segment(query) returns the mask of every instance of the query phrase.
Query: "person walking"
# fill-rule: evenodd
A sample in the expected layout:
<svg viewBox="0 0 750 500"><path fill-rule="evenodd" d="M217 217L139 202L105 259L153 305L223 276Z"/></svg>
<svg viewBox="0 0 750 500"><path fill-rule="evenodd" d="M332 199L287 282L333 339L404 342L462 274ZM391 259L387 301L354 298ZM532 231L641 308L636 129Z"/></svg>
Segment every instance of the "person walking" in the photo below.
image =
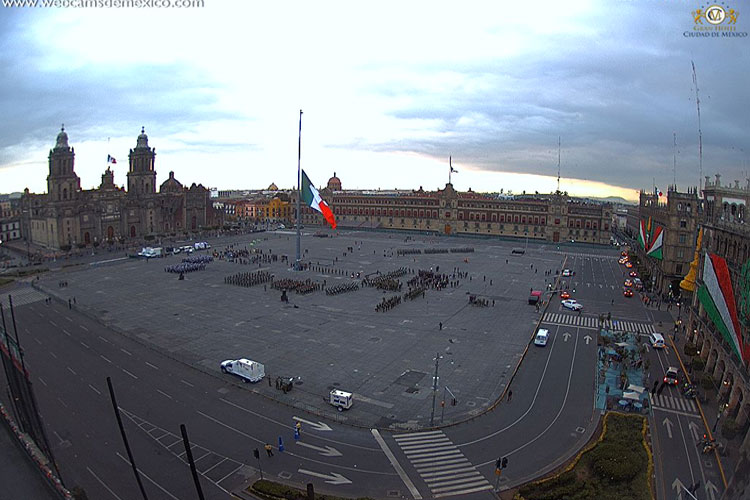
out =
<svg viewBox="0 0 750 500"><path fill-rule="evenodd" d="M295 424L295 428L297 432L297 433L301 435L301 431L302 425L301 427L301 422L297 421L296 426Z"/></svg>
<svg viewBox="0 0 750 500"><path fill-rule="evenodd" d="M273 448L270 444L266 443L264 447L268 457L273 457Z"/></svg>
<svg viewBox="0 0 750 500"><path fill-rule="evenodd" d="M439 330L442 331L443 327L443 325L441 321L439 324Z"/></svg>

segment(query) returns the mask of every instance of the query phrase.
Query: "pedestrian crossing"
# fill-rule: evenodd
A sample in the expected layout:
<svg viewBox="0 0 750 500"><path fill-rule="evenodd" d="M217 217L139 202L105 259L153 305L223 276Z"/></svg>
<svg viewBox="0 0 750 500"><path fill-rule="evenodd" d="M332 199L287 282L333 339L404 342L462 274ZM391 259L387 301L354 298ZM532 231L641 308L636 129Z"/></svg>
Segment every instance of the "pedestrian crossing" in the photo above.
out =
<svg viewBox="0 0 750 500"><path fill-rule="evenodd" d="M665 394L651 394L652 407L656 408L667 409L692 413L698 413L698 409L694 400L681 397L675 397Z"/></svg>
<svg viewBox="0 0 750 500"><path fill-rule="evenodd" d="M575 326L594 329L604 328L608 330L626 331L643 334L655 333L656 331L652 324L633 321L626 321L613 319L611 320L605 320L601 325L598 317L561 313L552 313L548 312L543 315L542 322L566 326Z"/></svg>
<svg viewBox="0 0 750 500"><path fill-rule="evenodd" d="M212 451L199 445L191 443L191 451L197 471L205 478L210 481L223 491L229 494L230 489L245 480L247 466L243 463ZM136 425L170 453L189 466L189 462L185 448L183 438L148 421L120 407L121 412Z"/></svg>
<svg viewBox="0 0 750 500"><path fill-rule="evenodd" d="M394 437L398 445L430 489L432 498L438 498L471 493L492 489L493 487L487 480L469 461L441 430L424 432L403 434Z"/></svg>
<svg viewBox="0 0 750 500"><path fill-rule="evenodd" d="M8 295L11 295L14 308L24 305L38 302L43 300L48 296L43 293L29 286L25 287L15 289L7 293L0 295L0 304L2 304L3 308L8 308L9 304Z"/></svg>

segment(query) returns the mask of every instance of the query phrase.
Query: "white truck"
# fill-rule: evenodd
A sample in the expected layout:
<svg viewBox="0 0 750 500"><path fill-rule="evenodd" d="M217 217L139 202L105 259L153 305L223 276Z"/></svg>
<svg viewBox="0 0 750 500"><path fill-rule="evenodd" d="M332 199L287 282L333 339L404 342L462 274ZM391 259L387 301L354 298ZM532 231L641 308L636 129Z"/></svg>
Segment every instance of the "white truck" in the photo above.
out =
<svg viewBox="0 0 750 500"><path fill-rule="evenodd" d="M163 249L160 247L152 248L154 247L145 247L137 254L140 256L149 259L147 258L163 257Z"/></svg>
<svg viewBox="0 0 750 500"><path fill-rule="evenodd" d="M258 362L242 358L243 359L231 360L226 360L220 363L222 373L229 373L240 377L243 382L257 382L263 379L265 375L264 365Z"/></svg>
<svg viewBox="0 0 750 500"><path fill-rule="evenodd" d="M338 390L331 390L329 394L329 403L337 408L340 412L351 407L353 403L353 397L352 393L347 392Z"/></svg>

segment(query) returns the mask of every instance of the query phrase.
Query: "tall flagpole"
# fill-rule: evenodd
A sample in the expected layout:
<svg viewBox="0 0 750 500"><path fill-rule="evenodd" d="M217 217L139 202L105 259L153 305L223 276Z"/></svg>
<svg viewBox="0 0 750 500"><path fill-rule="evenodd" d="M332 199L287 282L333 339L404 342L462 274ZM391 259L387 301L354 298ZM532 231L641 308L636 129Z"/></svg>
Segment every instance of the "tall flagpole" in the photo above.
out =
<svg viewBox="0 0 750 500"><path fill-rule="evenodd" d="M297 175L298 179L297 202L297 218L296 233L297 231L296 240L296 255L295 270L301 270L301 123L303 111L300 108L299 126L298 149L298 170Z"/></svg>
<svg viewBox="0 0 750 500"><path fill-rule="evenodd" d="M451 176L453 171L452 166L452 156L449 156L449 184L451 184Z"/></svg>

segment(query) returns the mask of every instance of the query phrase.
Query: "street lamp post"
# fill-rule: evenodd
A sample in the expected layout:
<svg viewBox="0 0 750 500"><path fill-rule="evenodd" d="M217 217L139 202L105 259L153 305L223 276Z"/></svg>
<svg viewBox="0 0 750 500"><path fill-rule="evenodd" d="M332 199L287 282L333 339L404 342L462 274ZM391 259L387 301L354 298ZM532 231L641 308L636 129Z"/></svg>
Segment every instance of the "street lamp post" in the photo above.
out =
<svg viewBox="0 0 750 500"><path fill-rule="evenodd" d="M438 352L435 359L434 357L435 363L435 372L433 384L433 389L432 408L430 420L430 426L434 426L434 419L436 399L438 380L438 376L439 360L442 358Z"/></svg>

